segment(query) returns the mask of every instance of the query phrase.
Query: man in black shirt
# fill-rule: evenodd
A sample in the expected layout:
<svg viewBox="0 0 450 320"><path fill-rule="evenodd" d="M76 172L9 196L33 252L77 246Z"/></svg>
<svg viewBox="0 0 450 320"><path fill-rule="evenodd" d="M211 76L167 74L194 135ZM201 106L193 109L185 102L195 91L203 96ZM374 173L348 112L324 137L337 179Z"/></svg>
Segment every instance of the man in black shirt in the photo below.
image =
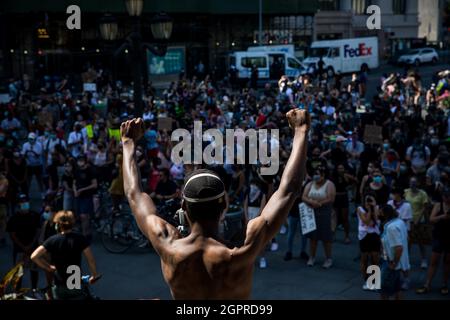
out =
<svg viewBox="0 0 450 320"><path fill-rule="evenodd" d="M94 213L93 196L97 188L97 180L94 173L90 167L87 162L86 156L82 156L78 157L77 162L77 169L74 175L74 187L73 187L77 210L81 221L82 232L89 240L91 237L91 232L89 226L89 216Z"/></svg>
<svg viewBox="0 0 450 320"><path fill-rule="evenodd" d="M81 269L81 254L85 255L91 274L89 281L90 285L94 283L100 278L97 273L95 260L89 245L89 241L82 235L72 231L75 221L73 213L69 211L60 211L55 215L54 220L58 234L54 235L49 238L32 253L31 258L38 266L54 275L54 285L52 288L52 292L54 299L65 300L80 300L89 299L90 295L86 287L72 289L68 287L68 278L73 274L67 269L71 266L75 266ZM50 255L50 264L44 257L48 252Z"/></svg>
<svg viewBox="0 0 450 320"><path fill-rule="evenodd" d="M179 195L179 189L175 182L170 179L170 171L165 168L161 170L160 175L160 179L157 185L154 194L151 196L159 200L168 200L177 198Z"/></svg>
<svg viewBox="0 0 450 320"><path fill-rule="evenodd" d="M36 247L40 232L40 214L30 210L30 204L26 195L22 194L19 198L18 208L16 212L9 220L7 226L7 232L9 232L13 243L13 263L22 262L26 268L30 268L30 272L32 289L37 289L38 279L38 273L35 267L31 264L30 257L31 254Z"/></svg>

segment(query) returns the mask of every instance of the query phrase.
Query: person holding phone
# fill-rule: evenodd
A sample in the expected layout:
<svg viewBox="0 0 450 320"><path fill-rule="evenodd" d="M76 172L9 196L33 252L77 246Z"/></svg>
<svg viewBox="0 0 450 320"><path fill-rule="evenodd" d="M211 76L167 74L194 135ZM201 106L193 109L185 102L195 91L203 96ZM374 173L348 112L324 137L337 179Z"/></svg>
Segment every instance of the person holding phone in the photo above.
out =
<svg viewBox="0 0 450 320"><path fill-rule="evenodd" d="M54 284L52 288L52 295L55 300L87 300L91 298L88 288L85 286L80 289L68 289L67 284L68 277L72 275L66 272L69 266L77 266L81 269L82 253L87 260L91 275L88 280L89 284L94 284L100 277L97 272L96 263L88 241L83 235L72 231L75 223L75 215L70 211L59 211L54 218L55 228L58 233L49 238L32 253L31 258L37 265L49 273L54 274ZM50 263L44 258L48 252L50 255Z"/></svg>
<svg viewBox="0 0 450 320"><path fill-rule="evenodd" d="M369 265L369 258L372 265L379 265L380 259L381 240L380 239L380 230L379 207L373 195L367 194L364 198L364 204L357 209L358 221L358 235L360 247L361 257L360 267L364 279L363 290L373 290L367 284L367 269Z"/></svg>

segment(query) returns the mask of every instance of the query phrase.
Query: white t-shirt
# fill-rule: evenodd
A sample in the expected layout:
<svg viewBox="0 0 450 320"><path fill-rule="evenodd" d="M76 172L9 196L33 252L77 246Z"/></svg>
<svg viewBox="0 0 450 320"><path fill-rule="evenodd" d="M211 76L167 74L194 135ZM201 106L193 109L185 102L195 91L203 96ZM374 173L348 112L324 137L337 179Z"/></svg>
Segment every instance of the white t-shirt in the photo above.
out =
<svg viewBox="0 0 450 320"><path fill-rule="evenodd" d="M74 131L69 134L68 141L69 146L71 145L71 152L72 156L76 158L81 155L82 150L82 146L84 142L83 136L81 132L76 132ZM72 145L74 143L79 143L75 145Z"/></svg>
<svg viewBox="0 0 450 320"><path fill-rule="evenodd" d="M375 225L373 226L369 226L364 223L363 223L358 214L358 222L359 220L358 229L358 240L362 240L368 235L366 234L370 234L374 233L379 235L380 233L379 225L380 221L377 221ZM368 213L362 206L357 209L365 215L369 214Z"/></svg>
<svg viewBox="0 0 450 320"><path fill-rule="evenodd" d="M42 161L43 149L42 145L38 142L37 141L33 144L28 143L30 142L26 142L23 146L22 151L22 155L25 156L26 162L28 166L38 166L42 165Z"/></svg>
<svg viewBox="0 0 450 320"><path fill-rule="evenodd" d="M412 208L409 202L405 201L402 202L401 206L397 208L394 204L394 200L390 200L389 202L388 200L388 205L389 205L395 209L396 209L399 215L399 218L405 222L408 232L410 229L410 221L413 219Z"/></svg>
<svg viewBox="0 0 450 320"><path fill-rule="evenodd" d="M61 145L64 149L67 149L66 143L64 140L57 138L53 140L50 139L49 138L44 146L44 150L47 152L47 165L51 165L52 163L52 154L55 150L55 148L57 145Z"/></svg>

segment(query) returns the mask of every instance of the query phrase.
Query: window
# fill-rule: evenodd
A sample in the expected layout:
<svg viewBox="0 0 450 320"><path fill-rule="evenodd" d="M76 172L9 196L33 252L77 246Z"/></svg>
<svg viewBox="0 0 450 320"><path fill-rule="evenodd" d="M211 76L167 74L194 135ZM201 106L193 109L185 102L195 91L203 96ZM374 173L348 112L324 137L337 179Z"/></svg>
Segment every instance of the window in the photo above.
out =
<svg viewBox="0 0 450 320"><path fill-rule="evenodd" d="M431 49L426 49L422 52L425 54L429 54L433 53L433 50Z"/></svg>
<svg viewBox="0 0 450 320"><path fill-rule="evenodd" d="M246 58L242 58L241 63L242 67L247 68L252 68L253 65L256 65L257 68L266 68L267 66L267 59L264 57L244 57Z"/></svg>
<svg viewBox="0 0 450 320"><path fill-rule="evenodd" d="M338 48L331 48L329 53L329 57L332 58L336 58L340 56L340 49Z"/></svg>
<svg viewBox="0 0 450 320"><path fill-rule="evenodd" d="M340 9L340 1L338 0L319 0L320 10L327 11L335 11Z"/></svg>
<svg viewBox="0 0 450 320"><path fill-rule="evenodd" d="M370 0L352 0L352 9L354 13L358 15L362 15L366 14L367 10L367 7L370 6L371 2Z"/></svg>
<svg viewBox="0 0 450 320"><path fill-rule="evenodd" d="M302 68L301 64L297 61L295 59L289 58L288 59L288 64L289 68L300 69Z"/></svg>
<svg viewBox="0 0 450 320"><path fill-rule="evenodd" d="M402 15L406 14L406 10L407 2L406 0L393 0L393 13L396 15Z"/></svg>

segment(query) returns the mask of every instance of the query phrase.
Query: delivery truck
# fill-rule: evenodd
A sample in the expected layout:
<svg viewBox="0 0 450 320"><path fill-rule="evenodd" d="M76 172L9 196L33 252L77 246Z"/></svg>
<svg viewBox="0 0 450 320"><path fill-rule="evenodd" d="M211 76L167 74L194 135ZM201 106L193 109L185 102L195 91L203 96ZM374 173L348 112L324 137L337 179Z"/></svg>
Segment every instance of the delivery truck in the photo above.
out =
<svg viewBox="0 0 450 320"><path fill-rule="evenodd" d="M323 69L328 72L329 76L332 76L336 73L344 74L362 71L367 71L371 69L375 69L379 67L379 60L378 39L375 37L371 37L367 38L358 38L335 40L317 41L312 43L308 57L302 62L307 68L312 66L317 69L319 60L322 58L324 64Z"/></svg>

